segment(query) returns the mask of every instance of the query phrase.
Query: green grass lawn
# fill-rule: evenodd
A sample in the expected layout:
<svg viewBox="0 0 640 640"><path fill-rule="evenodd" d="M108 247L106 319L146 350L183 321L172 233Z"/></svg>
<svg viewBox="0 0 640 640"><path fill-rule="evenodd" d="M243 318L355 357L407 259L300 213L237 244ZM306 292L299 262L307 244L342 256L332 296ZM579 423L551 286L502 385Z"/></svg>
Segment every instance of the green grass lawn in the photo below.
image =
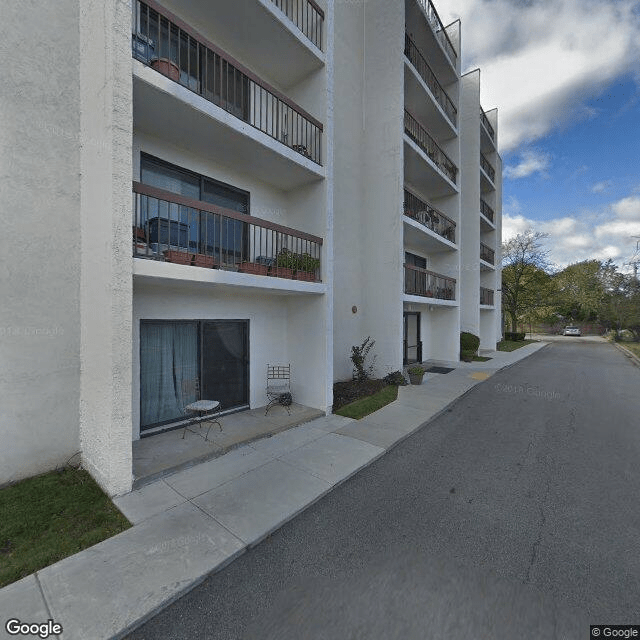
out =
<svg viewBox="0 0 640 640"><path fill-rule="evenodd" d="M537 340L525 340L519 341L503 340L497 344L497 351L511 352L526 345L531 343L538 342Z"/></svg>
<svg viewBox="0 0 640 640"><path fill-rule="evenodd" d="M355 419L360 419L374 412L397 399L398 391L398 387L394 385L390 385L372 395L362 398L342 407L334 412L335 414Z"/></svg>
<svg viewBox="0 0 640 640"><path fill-rule="evenodd" d="M474 357L473 355L473 361L480 362L485 362L490 360L493 358L488 357L475 355Z"/></svg>
<svg viewBox="0 0 640 640"><path fill-rule="evenodd" d="M78 552L126 529L131 525L86 471L67 468L24 480L0 490L0 588L68 556Z"/></svg>

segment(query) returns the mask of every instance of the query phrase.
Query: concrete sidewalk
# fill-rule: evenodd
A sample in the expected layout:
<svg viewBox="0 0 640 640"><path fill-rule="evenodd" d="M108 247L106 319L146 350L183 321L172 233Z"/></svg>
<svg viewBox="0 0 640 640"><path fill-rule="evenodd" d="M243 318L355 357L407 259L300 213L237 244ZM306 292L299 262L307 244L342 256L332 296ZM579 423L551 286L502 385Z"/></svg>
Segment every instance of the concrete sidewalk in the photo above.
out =
<svg viewBox="0 0 640 640"><path fill-rule="evenodd" d="M121 637L273 532L331 490L427 423L481 381L544 347L548 343L540 342L523 347L513 352L482 352L493 359L483 363L433 363L456 368L448 374L426 374L423 385L399 387L398 400L358 422L332 414L236 449L227 454L159 479L114 501L134 526L130 529L18 581L0 590L1 638L10 638L4 627L10 617L29 623L42 623L51 618L64 627L60 638L86 640Z"/></svg>

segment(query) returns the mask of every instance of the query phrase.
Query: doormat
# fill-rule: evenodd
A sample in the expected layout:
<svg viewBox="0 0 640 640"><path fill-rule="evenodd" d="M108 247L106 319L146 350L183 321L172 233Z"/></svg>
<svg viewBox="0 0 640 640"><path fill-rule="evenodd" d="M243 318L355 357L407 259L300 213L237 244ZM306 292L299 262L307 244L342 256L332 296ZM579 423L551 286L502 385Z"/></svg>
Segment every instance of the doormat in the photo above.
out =
<svg viewBox="0 0 640 640"><path fill-rule="evenodd" d="M426 372L432 373L447 374L452 371L454 370L454 368L450 368L437 366L433 366L427 369L426 368Z"/></svg>

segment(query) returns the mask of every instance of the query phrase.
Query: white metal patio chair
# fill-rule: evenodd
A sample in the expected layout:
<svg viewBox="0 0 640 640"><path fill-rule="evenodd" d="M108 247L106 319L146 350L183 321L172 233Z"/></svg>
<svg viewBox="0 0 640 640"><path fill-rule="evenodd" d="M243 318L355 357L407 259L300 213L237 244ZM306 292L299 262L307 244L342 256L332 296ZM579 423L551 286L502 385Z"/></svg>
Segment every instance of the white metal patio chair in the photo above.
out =
<svg viewBox="0 0 640 640"><path fill-rule="evenodd" d="M183 407L183 413L187 419L181 439L185 438L187 430L191 431L191 428L197 424L201 430L203 422L209 423L207 431L204 439L208 442L208 436L213 424L217 424L222 432L222 425L219 420L219 415L221 408L220 402L213 400L196 400ZM200 395L199 379L195 378L193 379L187 379L182 382L182 390L183 398L196 397Z"/></svg>
<svg viewBox="0 0 640 640"><path fill-rule="evenodd" d="M266 408L265 416L272 407L276 405L280 405L285 407L290 416L290 408L292 401L290 382L290 377L291 369L290 364L284 365L275 365L267 364L267 380L266 393L269 401Z"/></svg>

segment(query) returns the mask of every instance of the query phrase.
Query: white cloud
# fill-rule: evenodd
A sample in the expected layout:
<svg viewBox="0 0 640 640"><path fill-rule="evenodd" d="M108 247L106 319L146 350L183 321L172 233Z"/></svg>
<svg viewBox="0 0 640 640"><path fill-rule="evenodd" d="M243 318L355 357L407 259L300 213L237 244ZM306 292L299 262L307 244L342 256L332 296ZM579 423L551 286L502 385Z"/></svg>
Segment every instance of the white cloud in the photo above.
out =
<svg viewBox="0 0 640 640"><path fill-rule="evenodd" d="M622 255L622 251L619 247L612 245L608 245L595 253L593 257L599 260L604 261L610 259L616 260L618 258Z"/></svg>
<svg viewBox="0 0 640 640"><path fill-rule="evenodd" d="M640 219L640 196L636 195L633 195L622 199L612 205L612 210L614 214L623 218L631 218Z"/></svg>
<svg viewBox="0 0 640 640"><path fill-rule="evenodd" d="M631 236L640 236L640 196L631 195L600 207L593 211L584 211L579 214L546 221L534 220L523 215L520 203L513 197L506 204L503 216L503 243L528 228L548 234L548 238L544 241L544 245L549 251L549 259L556 267L561 268L575 262L590 259L606 260L612 258L621 268L635 250L635 239Z"/></svg>
<svg viewBox="0 0 640 640"><path fill-rule="evenodd" d="M633 72L640 55L640 15L632 10L638 6L638 0L540 0L534 3L515 3L511 0L457 0L449 7L437 6L445 24L461 17L463 41L463 68L467 70L479 66L482 74L482 101L485 108L499 107L500 146L505 151L542 137L554 129L596 115L597 111L586 106L586 101L597 97L608 83L629 70Z"/></svg>
<svg viewBox="0 0 640 640"><path fill-rule="evenodd" d="M627 221L617 220L597 226L594 231L597 238L610 237L616 237L623 241L626 239L630 239L634 236L640 236L640 221Z"/></svg>
<svg viewBox="0 0 640 640"><path fill-rule="evenodd" d="M578 223L576 219L571 217L566 217L557 219L544 222L539 222L540 229L544 232L552 235L556 235L560 236L570 234L575 232L578 226Z"/></svg>
<svg viewBox="0 0 640 640"><path fill-rule="evenodd" d="M520 160L518 164L514 166L507 166L503 174L505 178L515 179L527 177L534 173L538 172L545 176L547 175L546 172L550 165L551 157L548 153L533 149L526 149L520 155Z"/></svg>
<svg viewBox="0 0 640 640"><path fill-rule="evenodd" d="M594 184L591 188L592 193L602 193L606 191L613 183L609 180L604 180L606 181L601 181Z"/></svg>
<svg viewBox="0 0 640 640"><path fill-rule="evenodd" d="M505 242L519 234L524 232L528 228L533 226L532 222L521 215L515 216L503 215L502 222L502 241Z"/></svg>

